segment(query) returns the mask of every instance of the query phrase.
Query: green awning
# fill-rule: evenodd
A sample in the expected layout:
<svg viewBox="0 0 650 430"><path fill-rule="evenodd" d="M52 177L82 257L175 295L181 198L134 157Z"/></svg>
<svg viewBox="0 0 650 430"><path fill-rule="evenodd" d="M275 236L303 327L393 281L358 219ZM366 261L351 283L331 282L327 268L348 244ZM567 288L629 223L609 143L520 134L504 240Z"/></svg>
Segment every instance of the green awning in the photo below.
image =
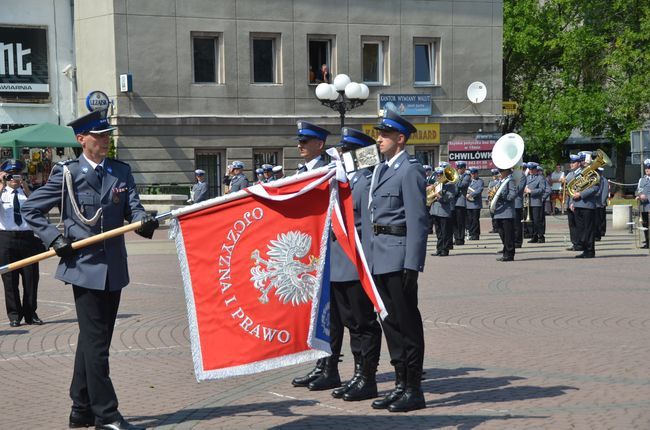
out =
<svg viewBox="0 0 650 430"><path fill-rule="evenodd" d="M11 147L13 150L13 157L18 159L19 153L19 148L70 147L79 147L72 129L69 127L48 123L43 123L25 127L0 134L0 147Z"/></svg>

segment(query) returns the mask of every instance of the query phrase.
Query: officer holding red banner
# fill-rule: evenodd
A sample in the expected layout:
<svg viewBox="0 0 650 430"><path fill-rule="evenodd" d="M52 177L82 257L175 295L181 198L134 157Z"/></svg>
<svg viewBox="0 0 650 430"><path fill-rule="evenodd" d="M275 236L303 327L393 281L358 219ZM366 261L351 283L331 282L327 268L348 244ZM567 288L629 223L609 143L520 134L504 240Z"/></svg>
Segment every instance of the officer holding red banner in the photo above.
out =
<svg viewBox="0 0 650 430"><path fill-rule="evenodd" d="M387 111L375 129L379 130L378 146L386 161L375 168L372 179L369 203L373 232L370 256L372 273L380 295L389 315L382 323L396 377L395 388L383 398L373 402L372 407L376 409L387 409L392 412L405 412L426 407L421 387L424 353L424 340L422 320L418 307L418 273L424 270L428 224L428 215L426 210L425 177L422 165L405 151L406 141L417 130L410 122L390 110Z"/></svg>
<svg viewBox="0 0 650 430"><path fill-rule="evenodd" d="M57 163L45 185L34 191L22 207L22 216L47 247L52 247L61 259L55 277L72 286L79 329L72 382L70 388L72 407L69 419L69 428L95 427L104 430L143 429L126 421L118 410L118 401L109 373L109 351L122 290L129 282L124 236L118 236L78 250L72 249L72 243L122 226L124 222L143 221L143 225L135 232L150 239L159 222L146 213L139 200L130 166L118 160L107 158L110 132L115 129L108 124L105 110L91 112L69 123L82 149L82 155L77 159ZM64 229L63 235L47 218L47 214L55 205L60 207Z"/></svg>

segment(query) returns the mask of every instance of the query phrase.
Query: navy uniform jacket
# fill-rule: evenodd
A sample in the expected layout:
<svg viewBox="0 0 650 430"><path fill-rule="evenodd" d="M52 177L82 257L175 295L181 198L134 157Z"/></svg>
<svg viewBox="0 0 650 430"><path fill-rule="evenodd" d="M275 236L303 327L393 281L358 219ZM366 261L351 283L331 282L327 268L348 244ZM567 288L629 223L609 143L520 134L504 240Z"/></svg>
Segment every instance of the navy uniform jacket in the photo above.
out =
<svg viewBox="0 0 650 430"><path fill-rule="evenodd" d="M123 226L125 220L129 222L137 221L145 217L146 213L140 201L129 165L117 160L106 158L104 162L105 175L101 186L96 174L84 156L80 156L78 159L56 164L47 183L33 192L22 207L22 215L33 230L48 248L60 234L59 230L47 220L46 215L53 207L61 205L61 196L63 172L63 164L67 165L72 176L74 195L70 196L66 188L62 211L65 236L75 241ZM63 282L94 290L104 290L107 282L110 291L120 290L129 283L126 248L124 242L124 236L121 235L90 246L77 250L72 257L61 259L55 277ZM88 219L93 217L100 207L104 213L94 226L84 225L73 211L70 198L75 199L83 216Z"/></svg>
<svg viewBox="0 0 650 430"><path fill-rule="evenodd" d="M467 199L466 204L467 209L480 209L483 207L482 202L482 193L484 186L483 180L479 178L475 180L472 179L468 188L468 194L475 199L472 201ZM472 188L474 190L473 192L469 191L469 188Z"/></svg>
<svg viewBox="0 0 650 430"><path fill-rule="evenodd" d="M409 269L423 271L426 252L426 246L428 231L428 217L426 209L425 185L424 171L421 164L416 159L410 159L405 150L385 172L380 180L376 180L383 164L376 166L373 178L373 185L370 192L371 198L370 206L372 215L373 223L381 225L406 226L406 236L400 236L384 234L373 235L371 256L372 264L372 273L377 275Z"/></svg>
<svg viewBox="0 0 650 430"><path fill-rule="evenodd" d="M517 188L514 180L510 174L510 180L500 194L496 204L494 215L494 219L515 219L515 210L514 203L517 192ZM498 181L500 186L502 181Z"/></svg>
<svg viewBox="0 0 650 430"><path fill-rule="evenodd" d="M574 178L576 174L580 169L579 167L578 169L571 171L568 172L565 176L565 187L564 187L566 195L565 198L565 202L566 208L569 208L572 203L573 203L572 196L568 190L568 185L573 178Z"/></svg>
<svg viewBox="0 0 650 430"><path fill-rule="evenodd" d="M634 195L638 196L642 194L645 194L647 198L645 201L640 201L640 209L644 212L650 212L650 176L644 176L639 179L637 189Z"/></svg>
<svg viewBox="0 0 650 430"><path fill-rule="evenodd" d="M242 173L240 173L232 178L231 180L230 187L230 193L235 193L233 192L239 191L249 186L249 182L246 176Z"/></svg>
<svg viewBox="0 0 650 430"><path fill-rule="evenodd" d="M544 175L540 174L539 176L543 179L544 183L544 191L542 196L542 200L543 202L547 201L551 194L552 190L551 185Z"/></svg>
<svg viewBox="0 0 650 430"><path fill-rule="evenodd" d="M601 174L600 177L600 197L598 201L596 203L598 208L602 208L607 206L607 202L609 195L609 184L607 178L605 178L605 176Z"/></svg>
<svg viewBox="0 0 650 430"><path fill-rule="evenodd" d="M596 209L596 203L600 198L600 184L598 183L593 186L586 189L580 192L580 199L572 201L574 208L592 209Z"/></svg>
<svg viewBox="0 0 650 430"><path fill-rule="evenodd" d="M547 182L545 178L541 175L537 175L529 174L526 181L526 186L531 190L530 195L530 207L539 207L544 206L542 202L546 188Z"/></svg>
<svg viewBox="0 0 650 430"><path fill-rule="evenodd" d="M522 175L520 180L518 184L516 184L516 190L517 192L515 200L515 209L523 209L523 199L524 189L525 189L528 176L526 176Z"/></svg>
<svg viewBox="0 0 650 430"><path fill-rule="evenodd" d="M368 209L369 188L372 175L371 171L367 169L356 171L350 180L350 185L352 192L355 226L358 234L361 239L363 250L370 268L369 253L370 243L372 232ZM337 240L332 240L333 234L330 237L331 250L330 263L330 281L335 282L346 282L359 280L359 277L356 266L350 261Z"/></svg>
<svg viewBox="0 0 650 430"><path fill-rule="evenodd" d="M311 170L312 170L329 165L325 161L322 156L319 156L319 157L317 161L314 165ZM308 171L308 170L305 163L301 168L297 169L296 173L302 173Z"/></svg>
<svg viewBox="0 0 650 430"><path fill-rule="evenodd" d="M198 203L207 199L208 197L208 185L205 181L203 182L197 182L192 188L192 199L193 203Z"/></svg>
<svg viewBox="0 0 650 430"><path fill-rule="evenodd" d="M460 207L466 207L466 198L467 190L471 182L471 178L470 174L466 172L460 178L457 185L457 190L455 206Z"/></svg>
<svg viewBox="0 0 650 430"><path fill-rule="evenodd" d="M443 185L441 192L441 196L432 204L430 211L431 215L440 217L445 218L450 218L452 211L452 205L454 201L454 197L456 193L456 183L448 182Z"/></svg>

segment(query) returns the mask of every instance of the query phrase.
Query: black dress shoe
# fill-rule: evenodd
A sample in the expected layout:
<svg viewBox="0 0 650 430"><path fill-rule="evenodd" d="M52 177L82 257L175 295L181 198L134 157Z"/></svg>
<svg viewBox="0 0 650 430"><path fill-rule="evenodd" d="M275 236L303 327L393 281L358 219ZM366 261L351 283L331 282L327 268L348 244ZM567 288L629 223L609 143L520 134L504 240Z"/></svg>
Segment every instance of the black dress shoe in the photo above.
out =
<svg viewBox="0 0 650 430"><path fill-rule="evenodd" d="M647 249L649 248L648 244L644 244L644 245L639 248L641 249Z"/></svg>
<svg viewBox="0 0 650 430"><path fill-rule="evenodd" d="M540 237L539 239L538 237L538 243L545 243L545 239L544 237Z"/></svg>
<svg viewBox="0 0 650 430"><path fill-rule="evenodd" d="M36 315L34 315L30 320L26 320L27 325L28 324L38 325L42 325L45 323Z"/></svg>
<svg viewBox="0 0 650 430"><path fill-rule="evenodd" d="M515 248L522 248L522 244L517 244L516 243Z"/></svg>
<svg viewBox="0 0 650 430"><path fill-rule="evenodd" d="M123 418L116 421L111 423L97 424L95 428L97 430L145 430L145 427L141 426L133 425L131 424Z"/></svg>
<svg viewBox="0 0 650 430"><path fill-rule="evenodd" d="M75 411L71 411L69 419L69 428L83 428L90 427L95 425L95 418L93 412L86 412L86 413Z"/></svg>
<svg viewBox="0 0 650 430"><path fill-rule="evenodd" d="M447 251L441 251L438 255L442 257L448 256L449 254L449 252Z"/></svg>
<svg viewBox="0 0 650 430"><path fill-rule="evenodd" d="M584 253L575 256L575 258L595 258L595 254L591 254L583 252Z"/></svg>
<svg viewBox="0 0 650 430"><path fill-rule="evenodd" d="M496 258L496 261L506 262L509 261L514 261L514 258L512 257L500 257Z"/></svg>
<svg viewBox="0 0 650 430"><path fill-rule="evenodd" d="M20 326L20 322L17 320L11 320L10 323L10 327L18 327Z"/></svg>
<svg viewBox="0 0 650 430"><path fill-rule="evenodd" d="M532 239L527 242L529 243L538 243L538 239L536 237L532 238Z"/></svg>
<svg viewBox="0 0 650 430"><path fill-rule="evenodd" d="M441 251L437 251L434 253L429 254L432 256L439 256Z"/></svg>

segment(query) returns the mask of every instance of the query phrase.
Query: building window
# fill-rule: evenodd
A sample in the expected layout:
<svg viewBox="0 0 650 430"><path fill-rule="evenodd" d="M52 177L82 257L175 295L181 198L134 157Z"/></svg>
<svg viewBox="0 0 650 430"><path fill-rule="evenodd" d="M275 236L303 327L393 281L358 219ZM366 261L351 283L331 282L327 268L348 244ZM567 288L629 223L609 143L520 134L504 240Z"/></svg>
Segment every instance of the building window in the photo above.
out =
<svg viewBox="0 0 650 430"><path fill-rule="evenodd" d="M194 83L220 83L219 68L219 37L214 35L193 33L192 36L192 42Z"/></svg>
<svg viewBox="0 0 650 430"><path fill-rule="evenodd" d="M253 159L254 169L260 168L264 164L269 164L275 166L279 164L281 150L277 149L265 149L263 150L253 150Z"/></svg>
<svg viewBox="0 0 650 430"><path fill-rule="evenodd" d="M386 68L387 48L388 44L386 39L362 39L362 72L363 82L370 85L387 85L387 77Z"/></svg>
<svg viewBox="0 0 650 430"><path fill-rule="evenodd" d="M437 42L432 40L414 39L414 85L435 85L439 84L437 72L438 55L437 52Z"/></svg>
<svg viewBox="0 0 650 430"><path fill-rule="evenodd" d="M331 83L331 71L332 57L331 55L333 43L333 38L329 38L316 36L308 36L308 47L309 51L308 58L308 66L309 71L308 78L310 84L316 84L324 82Z"/></svg>
<svg viewBox="0 0 650 430"><path fill-rule="evenodd" d="M279 35L251 35L251 64L252 68L251 73L252 79L252 83L271 84L279 82L278 65Z"/></svg>

